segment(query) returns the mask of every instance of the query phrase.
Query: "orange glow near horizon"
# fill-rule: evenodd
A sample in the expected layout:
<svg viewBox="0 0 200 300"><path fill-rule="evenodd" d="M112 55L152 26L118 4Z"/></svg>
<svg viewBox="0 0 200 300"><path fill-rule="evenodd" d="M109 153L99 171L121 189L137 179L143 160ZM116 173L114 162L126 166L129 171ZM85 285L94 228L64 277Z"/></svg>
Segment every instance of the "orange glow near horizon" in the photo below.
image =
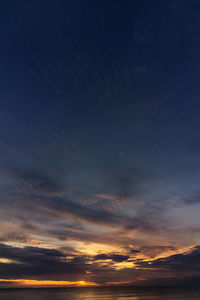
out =
<svg viewBox="0 0 200 300"><path fill-rule="evenodd" d="M64 281L38 280L20 279L0 279L0 282L4 282L6 287L6 283L11 284L9 283L13 283L13 286L18 287L57 287L78 286L76 287L98 286L98 284L94 282L80 281Z"/></svg>

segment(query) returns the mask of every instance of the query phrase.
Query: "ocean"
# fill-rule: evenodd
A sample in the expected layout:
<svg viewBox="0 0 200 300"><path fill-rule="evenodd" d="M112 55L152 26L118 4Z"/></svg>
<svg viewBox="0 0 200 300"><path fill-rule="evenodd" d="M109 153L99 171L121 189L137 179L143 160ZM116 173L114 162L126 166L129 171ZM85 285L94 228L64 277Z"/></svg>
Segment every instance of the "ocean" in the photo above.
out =
<svg viewBox="0 0 200 300"><path fill-rule="evenodd" d="M200 299L200 289L184 288L171 288L167 287L163 288L150 288L121 287L103 287L93 288L80 288L46 289L20 289L0 290L0 300L181 300Z"/></svg>

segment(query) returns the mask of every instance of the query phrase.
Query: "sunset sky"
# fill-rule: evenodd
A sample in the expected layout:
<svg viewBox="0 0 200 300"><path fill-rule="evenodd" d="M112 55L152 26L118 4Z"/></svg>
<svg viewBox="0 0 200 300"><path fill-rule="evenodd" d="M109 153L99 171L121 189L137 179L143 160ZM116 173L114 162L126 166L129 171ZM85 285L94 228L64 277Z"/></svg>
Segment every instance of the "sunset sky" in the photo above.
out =
<svg viewBox="0 0 200 300"><path fill-rule="evenodd" d="M0 287L92 286L99 285L154 285L192 283L200 280L200 65L200 1L196 0L83 0L1 0L0 8Z"/></svg>

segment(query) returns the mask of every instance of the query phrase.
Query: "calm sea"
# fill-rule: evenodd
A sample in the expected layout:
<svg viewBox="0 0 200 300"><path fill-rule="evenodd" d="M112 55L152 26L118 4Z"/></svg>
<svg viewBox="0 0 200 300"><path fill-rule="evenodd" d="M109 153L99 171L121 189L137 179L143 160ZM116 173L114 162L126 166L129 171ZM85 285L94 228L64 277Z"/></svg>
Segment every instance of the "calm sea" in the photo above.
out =
<svg viewBox="0 0 200 300"><path fill-rule="evenodd" d="M57 289L30 289L8 290L0 290L0 300L181 300L200 299L200 290L194 289L168 288L137 288L129 287L101 288L79 288Z"/></svg>

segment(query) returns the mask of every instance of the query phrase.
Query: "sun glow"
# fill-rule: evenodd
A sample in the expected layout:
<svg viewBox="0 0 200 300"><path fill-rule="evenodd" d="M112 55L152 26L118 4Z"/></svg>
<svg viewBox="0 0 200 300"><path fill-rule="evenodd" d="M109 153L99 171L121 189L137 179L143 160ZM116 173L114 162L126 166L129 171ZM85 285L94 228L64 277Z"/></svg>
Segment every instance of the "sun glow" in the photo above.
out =
<svg viewBox="0 0 200 300"><path fill-rule="evenodd" d="M0 282L6 283L11 284L13 284L13 286L26 287L24 286L31 287L56 287L75 286L79 287L90 286L95 286L99 285L93 282L81 281L60 281L42 280L37 280L19 279L0 279Z"/></svg>

